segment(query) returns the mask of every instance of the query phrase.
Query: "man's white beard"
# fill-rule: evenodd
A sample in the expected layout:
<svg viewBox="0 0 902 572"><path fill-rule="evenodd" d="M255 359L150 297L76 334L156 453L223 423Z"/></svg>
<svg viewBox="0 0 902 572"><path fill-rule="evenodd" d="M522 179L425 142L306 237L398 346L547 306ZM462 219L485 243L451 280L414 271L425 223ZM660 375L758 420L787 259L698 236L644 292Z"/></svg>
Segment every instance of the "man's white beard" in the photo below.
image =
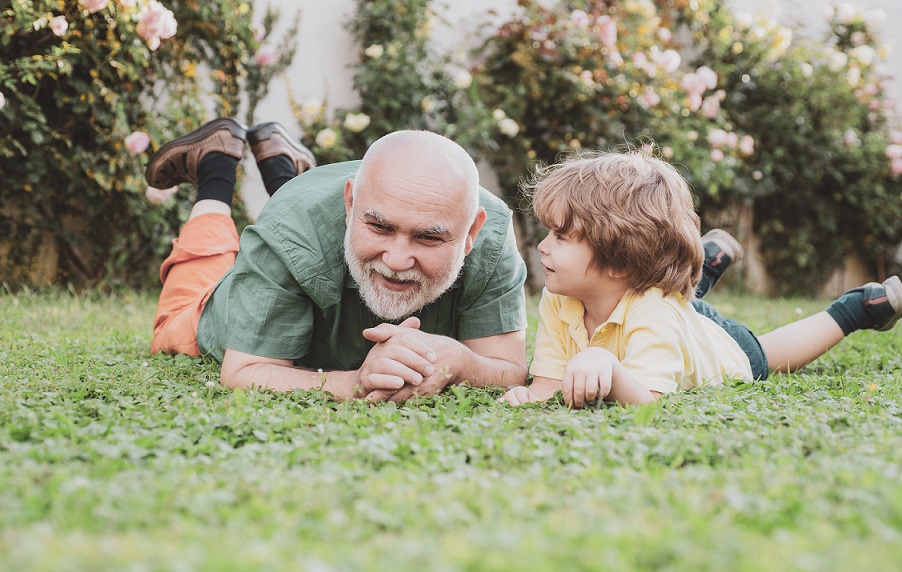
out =
<svg viewBox="0 0 902 572"><path fill-rule="evenodd" d="M439 297L450 288L462 269L465 256L464 249L460 248L459 252L446 271L432 278L425 276L421 271L414 269L398 272L394 272L378 259L367 261L362 261L352 247L350 237L350 227L344 236L344 254L351 276L357 284L361 298L373 314L385 320L394 321L411 315ZM378 278L373 273L380 274L390 279L415 282L412 286L403 291L392 291L377 283Z"/></svg>

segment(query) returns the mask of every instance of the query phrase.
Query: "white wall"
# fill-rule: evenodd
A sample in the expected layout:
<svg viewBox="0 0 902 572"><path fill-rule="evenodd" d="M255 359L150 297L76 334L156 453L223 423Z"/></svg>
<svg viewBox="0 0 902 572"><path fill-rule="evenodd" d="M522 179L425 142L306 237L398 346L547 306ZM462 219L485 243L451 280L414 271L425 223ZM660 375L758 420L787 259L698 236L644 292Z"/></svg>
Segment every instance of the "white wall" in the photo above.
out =
<svg viewBox="0 0 902 572"><path fill-rule="evenodd" d="M297 10L301 11L300 27L297 36L298 49L292 66L284 78L273 81L270 93L261 103L256 112L258 121L281 121L294 132L299 128L290 110L286 86L290 85L296 99L328 97L329 108L350 107L358 102L352 83L352 71L348 66L355 62L358 50L346 28L356 6L355 0L255 0L256 10L262 14L267 4L280 8L283 14L280 25L273 33L278 39ZM517 9L516 0L449 0L443 14L448 24L436 26L435 41L444 50L464 49L479 42L482 23L502 21ZM785 24L802 24L812 37L819 37L826 29L823 13L826 3L822 0L730 0L734 10L752 13L763 13ZM902 108L902 6L902 0L848 0L860 11L879 8L887 13L882 36L892 44L887 64L896 78L889 87ZM246 176L242 190L252 217L256 216L266 199L255 166L246 162ZM486 187L492 188L492 176L483 169Z"/></svg>

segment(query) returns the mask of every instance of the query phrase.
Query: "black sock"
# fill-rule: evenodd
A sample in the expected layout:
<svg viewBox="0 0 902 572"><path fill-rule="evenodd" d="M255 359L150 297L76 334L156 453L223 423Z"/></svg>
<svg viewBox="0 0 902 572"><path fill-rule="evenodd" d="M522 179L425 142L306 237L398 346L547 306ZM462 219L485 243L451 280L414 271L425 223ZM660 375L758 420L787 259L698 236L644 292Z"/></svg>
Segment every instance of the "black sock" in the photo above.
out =
<svg viewBox="0 0 902 572"><path fill-rule="evenodd" d="M295 177L297 173L294 163L287 155L277 155L263 160L258 165L267 193L271 196L285 183Z"/></svg>
<svg viewBox="0 0 902 572"><path fill-rule="evenodd" d="M861 288L856 288L845 293L828 307L826 311L837 323L843 331L844 335L848 335L853 332L862 329L868 328L873 326L875 320L865 311L864 302L864 293Z"/></svg>
<svg viewBox="0 0 902 572"><path fill-rule="evenodd" d="M209 199L221 201L231 207L236 180L236 175L238 159L218 152L210 152L202 158L197 168L198 182L197 201Z"/></svg>

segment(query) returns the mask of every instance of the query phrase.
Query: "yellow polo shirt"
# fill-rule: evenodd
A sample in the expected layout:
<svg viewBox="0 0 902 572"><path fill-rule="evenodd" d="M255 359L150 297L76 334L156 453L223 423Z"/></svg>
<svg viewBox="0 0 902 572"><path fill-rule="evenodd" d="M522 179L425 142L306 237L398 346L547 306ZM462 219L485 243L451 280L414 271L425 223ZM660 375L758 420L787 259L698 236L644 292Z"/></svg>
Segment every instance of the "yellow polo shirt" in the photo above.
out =
<svg viewBox="0 0 902 572"><path fill-rule="evenodd" d="M567 361L589 346L603 348L611 351L643 387L663 393L709 384L720 384L725 379L753 380L749 359L736 342L725 330L710 319L697 313L689 303L678 297L665 297L660 289L653 289L641 295L625 294L607 321L600 325L590 337L584 325L584 306L578 299L552 294L545 289L540 304L540 319L530 374L561 381Z"/></svg>

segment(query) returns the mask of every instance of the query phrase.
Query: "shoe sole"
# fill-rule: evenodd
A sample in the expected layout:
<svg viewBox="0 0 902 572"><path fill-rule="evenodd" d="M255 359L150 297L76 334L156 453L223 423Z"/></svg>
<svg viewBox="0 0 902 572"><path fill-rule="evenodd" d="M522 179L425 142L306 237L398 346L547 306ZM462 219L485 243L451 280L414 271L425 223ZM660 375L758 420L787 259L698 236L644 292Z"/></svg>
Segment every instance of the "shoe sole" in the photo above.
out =
<svg viewBox="0 0 902 572"><path fill-rule="evenodd" d="M188 171L183 148L195 145L222 128L227 128L234 137L245 140L247 136L247 130L246 126L231 118L220 118L211 121L188 134L176 138L162 145L149 160L145 172L145 179L150 186L158 188L168 188L184 182L196 183L196 180L187 179L167 178L163 171L168 167L173 172ZM151 171L158 175L157 179L151 181ZM182 158L181 162L174 160L180 152Z"/></svg>
<svg viewBox="0 0 902 572"><path fill-rule="evenodd" d="M902 316L902 280L897 276L893 276L883 282L888 301L891 306L897 314L883 326L877 329L877 331L887 331L892 329Z"/></svg>
<svg viewBox="0 0 902 572"><path fill-rule="evenodd" d="M713 229L701 237L704 242L709 241L718 244L723 251L730 257L732 264L738 263L744 257L744 250L740 243L731 235L727 232L721 229Z"/></svg>
<svg viewBox="0 0 902 572"><path fill-rule="evenodd" d="M269 122L254 127L247 132L247 140L248 144L252 149L254 144L268 139L276 132L280 133L290 147L307 158L311 168L316 166L316 161L311 151L304 146L300 146L281 124L276 122ZM265 158L258 158L255 154L255 159L259 162Z"/></svg>

